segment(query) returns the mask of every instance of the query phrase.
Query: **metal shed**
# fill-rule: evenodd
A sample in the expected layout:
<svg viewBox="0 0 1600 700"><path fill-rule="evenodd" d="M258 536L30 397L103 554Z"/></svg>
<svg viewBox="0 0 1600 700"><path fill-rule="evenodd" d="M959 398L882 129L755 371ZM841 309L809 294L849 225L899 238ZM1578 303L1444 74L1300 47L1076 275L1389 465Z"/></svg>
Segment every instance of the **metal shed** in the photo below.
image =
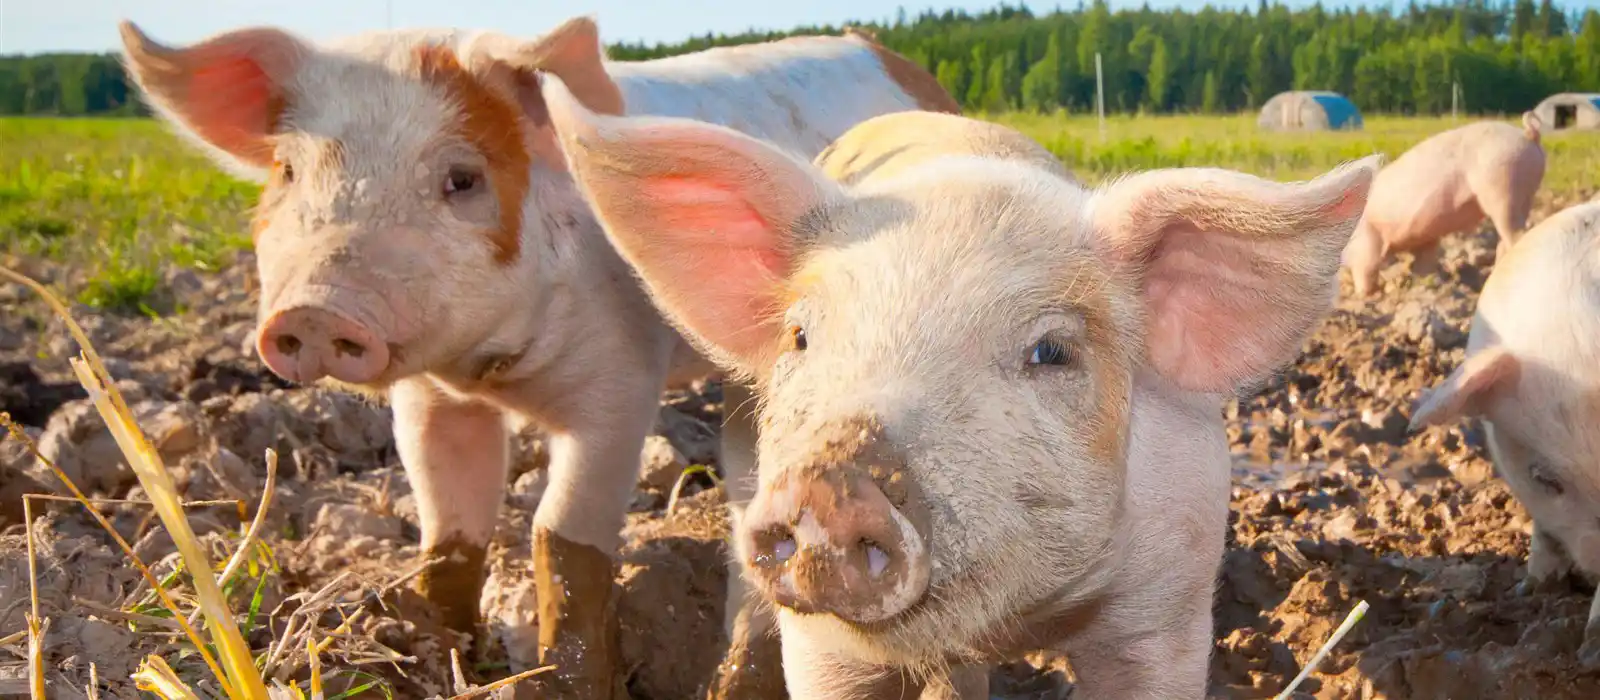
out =
<svg viewBox="0 0 1600 700"><path fill-rule="evenodd" d="M1262 106L1258 124L1262 129L1280 131L1360 130L1363 126L1361 114L1351 101L1338 93L1326 91L1288 91L1274 96Z"/></svg>
<svg viewBox="0 0 1600 700"><path fill-rule="evenodd" d="M1540 119L1542 129L1547 130L1578 129L1600 129L1600 93L1559 93L1548 97L1533 110Z"/></svg>

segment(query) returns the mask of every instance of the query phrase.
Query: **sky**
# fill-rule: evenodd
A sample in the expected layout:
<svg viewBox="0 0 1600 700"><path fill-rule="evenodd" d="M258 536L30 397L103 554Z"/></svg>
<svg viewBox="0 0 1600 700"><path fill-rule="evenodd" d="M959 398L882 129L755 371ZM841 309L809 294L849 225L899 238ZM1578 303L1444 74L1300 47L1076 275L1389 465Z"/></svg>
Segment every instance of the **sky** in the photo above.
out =
<svg viewBox="0 0 1600 700"><path fill-rule="evenodd" d="M126 17L138 23L152 37L164 43L190 43L217 32L252 24L273 24L315 40L386 27L451 26L494 29L534 37L572 15L595 14L605 41L671 42L710 31L726 33L750 29L785 29L804 24L823 24L890 19L902 5L911 16L927 8L981 10L995 6L999 0L87 0L0 0L0 54L58 51L110 51L118 48L116 22ZM1151 7L1200 9L1207 0L1148 0ZM1014 2L1043 13L1057 6L1076 7L1078 0ZM1216 6L1256 5L1256 0L1210 0ZM1592 6L1600 0L1570 0L1562 6ZM1114 8L1141 4L1140 0L1110 0ZM1308 6L1311 0L1289 0L1288 6ZM1342 6L1351 0L1325 0L1326 6ZM1362 4L1389 4L1389 0L1374 0Z"/></svg>

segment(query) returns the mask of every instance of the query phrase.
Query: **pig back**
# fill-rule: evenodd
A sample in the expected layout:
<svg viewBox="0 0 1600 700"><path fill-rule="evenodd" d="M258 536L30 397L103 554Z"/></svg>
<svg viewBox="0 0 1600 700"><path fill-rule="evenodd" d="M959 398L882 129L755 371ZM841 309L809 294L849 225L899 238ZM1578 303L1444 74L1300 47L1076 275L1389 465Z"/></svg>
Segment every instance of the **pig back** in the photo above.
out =
<svg viewBox="0 0 1600 700"><path fill-rule="evenodd" d="M1497 344L1519 358L1520 373L1514 391L1500 393L1485 407L1485 417L1526 444L1600 454L1600 203L1588 203L1565 209L1531 229L1495 268L1481 294L1468 343L1468 355Z"/></svg>
<svg viewBox="0 0 1600 700"><path fill-rule="evenodd" d="M1372 185L1364 214L1364 222L1379 232L1391 250L1406 250L1431 243L1441 235L1482 219L1482 213L1476 206L1466 176L1467 156L1464 147L1471 133L1463 128L1437 134L1413 146L1381 170Z"/></svg>
<svg viewBox="0 0 1600 700"><path fill-rule="evenodd" d="M1000 125L951 114L923 111L907 111L881 115L857 124L838 138L818 155L815 162L828 177L847 185L856 185L866 180L887 178L909 171L941 156L979 156L1026 162L1072 182L1078 182L1056 157L1032 139L1014 130Z"/></svg>

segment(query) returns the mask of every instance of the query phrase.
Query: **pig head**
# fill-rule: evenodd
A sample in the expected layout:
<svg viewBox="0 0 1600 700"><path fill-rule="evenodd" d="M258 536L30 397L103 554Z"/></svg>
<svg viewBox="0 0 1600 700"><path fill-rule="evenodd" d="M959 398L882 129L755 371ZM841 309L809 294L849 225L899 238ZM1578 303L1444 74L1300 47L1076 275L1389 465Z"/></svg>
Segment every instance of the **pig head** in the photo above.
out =
<svg viewBox="0 0 1600 700"><path fill-rule="evenodd" d="M1258 379L1297 354L1301 341L1333 303L1338 256L1362 208L1376 157L1307 183L1283 184L1215 169L1163 170L1132 176L1093 192L986 139L958 140L951 153L877 179L868 174L848 187L827 179L818 167L728 129L686 120L606 117L588 111L557 81L548 81L545 94L573 172L613 241L666 315L727 369L753 378L760 397L759 487L735 536L747 577L780 608L790 693L804 697L803 664L790 665L791 633L828 635L833 651L880 664L916 667L1054 642L1119 591L1143 587L1129 568L1168 532L1202 531L1209 554L1199 556L1200 676L1209 647L1209 600L1226 515L1226 450L1202 466L1222 484L1218 503L1175 509L1195 516L1132 512L1141 488L1175 489L1161 464L1132 464L1128 455L1152 453L1136 444L1182 440L1182 435L1131 432L1130 422L1222 434L1216 396ZM1209 396L1193 423L1161 420L1144 396ZM1195 559L1179 545L1171 557Z"/></svg>
<svg viewBox="0 0 1600 700"><path fill-rule="evenodd" d="M1600 582L1600 382L1600 302L1593 290L1600 288L1600 259L1595 252L1600 239L1600 203L1585 203L1563 210L1537 224L1498 261L1479 298L1463 362L1443 381L1420 396L1412 415L1412 429L1448 424L1469 417L1483 419L1490 455L1499 473L1535 522L1524 588L1531 588L1578 573ZM1590 613L1583 652L1591 663L1600 663L1600 596L1596 596Z"/></svg>
<svg viewBox="0 0 1600 700"><path fill-rule="evenodd" d="M551 259L570 253L559 244L529 245L558 233L583 206L565 173L538 87L540 73L562 73L593 109L620 113L621 96L601 67L600 48L592 21L578 17L532 43L497 35L442 31L369 34L318 48L275 28L235 30L180 49L161 45L127 22L121 25L127 68L156 112L236 173L265 182L252 228L262 286L258 351L272 371L295 382L322 380L377 389L487 344L521 307L507 299L529 300L529 279L555 267Z"/></svg>

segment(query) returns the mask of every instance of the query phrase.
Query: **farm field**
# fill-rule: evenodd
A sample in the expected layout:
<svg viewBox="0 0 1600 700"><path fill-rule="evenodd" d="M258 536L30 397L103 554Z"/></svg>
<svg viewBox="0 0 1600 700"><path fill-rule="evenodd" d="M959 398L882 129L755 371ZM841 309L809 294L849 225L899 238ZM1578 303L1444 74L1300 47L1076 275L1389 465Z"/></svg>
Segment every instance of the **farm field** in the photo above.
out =
<svg viewBox="0 0 1600 700"><path fill-rule="evenodd" d="M414 698L453 692L450 648L464 646L405 585L417 551L417 511L395 452L386 408L318 389L291 387L267 372L248 345L256 313L255 273L247 229L257 187L230 177L150 119L0 119L0 263L46 282L66 296L189 500L260 500L268 447L283 457L256 564L242 569L227 585L259 663L283 682L307 679L306 630L331 641L320 662L331 695ZM1437 277L1411 278L1403 258L1385 268L1382 296L1366 301L1342 298L1293 366L1258 394L1231 402L1224 412L1237 461L1228 549L1219 580L1211 695L1220 698L1268 698L1280 691L1359 600L1372 608L1299 691L1320 698L1600 698L1600 671L1584 664L1579 652L1593 588L1578 580L1529 593L1515 589L1526 565L1531 522L1487 460L1481 426L1466 423L1407 434L1411 403L1461 362L1474 299L1494 264L1495 236L1486 225L1447 242ZM624 684L635 699L693 698L716 662L722 617L722 492L705 476L690 477L672 513L669 493L686 467L714 464L722 392L716 385L664 395L657 432L646 452L619 575ZM137 697L129 676L144 656L158 652L191 682L207 675L121 554L76 503L40 503L37 583L49 629L46 654L53 698L80 697L93 660L103 697ZM1393 158L1424 137L1456 124L1449 119L1367 116L1364 132L1272 135L1257 132L1253 116L1109 117L1104 140L1094 117L1006 114L993 117L1038 139L1088 183L1152 167L1218 166L1280 179L1303 179L1375 151ZM142 499L140 488L67 365L76 348L44 304L19 285L0 282L0 407L92 497ZM546 452L536 431L518 435L509 491L490 558L482 642L460 660L467 679L484 683L532 666L536 640L509 631L535 612L529 541L532 514L543 490ZM30 587L19 493L64 493L15 438L0 439L0 698L23 692L23 617ZM1600 193L1600 132L1546 134L1550 165L1530 223ZM1061 698L1072 681L1069 659L1042 653L995 669L993 692L1003 698ZM101 510L160 576L174 571L174 546L144 506L118 502ZM192 509L190 520L220 561L240 539L241 517L232 504Z"/></svg>

